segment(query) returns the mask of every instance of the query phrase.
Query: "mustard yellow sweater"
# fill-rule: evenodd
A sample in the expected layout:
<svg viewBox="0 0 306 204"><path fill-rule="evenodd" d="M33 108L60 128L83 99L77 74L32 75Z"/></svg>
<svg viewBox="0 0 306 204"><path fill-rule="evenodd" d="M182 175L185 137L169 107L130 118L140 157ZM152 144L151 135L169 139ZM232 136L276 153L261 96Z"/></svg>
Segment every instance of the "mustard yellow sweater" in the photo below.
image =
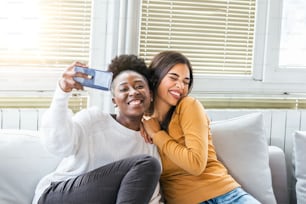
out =
<svg viewBox="0 0 306 204"><path fill-rule="evenodd" d="M161 177L161 183L167 204L188 204L199 203L224 194L240 186L228 173L226 168L217 158L210 131L209 124L209 120L201 103L197 100L191 97L184 97L178 105L173 115L169 125L168 132L164 131L159 131L154 137L154 142L158 147L162 161L163 169Z"/></svg>

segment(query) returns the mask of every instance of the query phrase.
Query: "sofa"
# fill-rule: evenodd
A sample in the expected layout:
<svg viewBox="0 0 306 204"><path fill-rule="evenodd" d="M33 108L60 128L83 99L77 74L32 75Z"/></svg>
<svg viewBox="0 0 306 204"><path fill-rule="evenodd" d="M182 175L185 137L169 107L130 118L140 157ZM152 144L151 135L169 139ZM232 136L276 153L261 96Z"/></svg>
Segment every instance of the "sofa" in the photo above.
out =
<svg viewBox="0 0 306 204"><path fill-rule="evenodd" d="M294 174L296 179L296 183L295 187L296 191L296 198L297 204L305 204L306 202L306 159L305 155L306 141L306 131L295 131L293 134L293 158Z"/></svg>
<svg viewBox="0 0 306 204"><path fill-rule="evenodd" d="M288 204L288 197L287 174L285 157L283 152L280 148L273 146L268 146L265 136L262 113L254 113L222 121L215 121L211 123L211 131L218 158L223 162L232 176L240 183L243 188L264 204L271 204L275 203L282 204ZM54 156L47 152L41 143L39 131L7 129L1 129L0 134L0 204L30 204L34 194L35 187L40 178L55 169L61 158Z"/></svg>

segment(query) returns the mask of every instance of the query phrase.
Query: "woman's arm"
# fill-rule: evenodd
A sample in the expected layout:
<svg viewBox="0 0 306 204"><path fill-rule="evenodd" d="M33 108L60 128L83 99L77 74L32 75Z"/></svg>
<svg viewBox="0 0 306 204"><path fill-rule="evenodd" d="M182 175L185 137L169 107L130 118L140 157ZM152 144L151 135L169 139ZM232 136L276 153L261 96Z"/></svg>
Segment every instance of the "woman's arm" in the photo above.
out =
<svg viewBox="0 0 306 204"><path fill-rule="evenodd" d="M74 71L74 66L85 66L83 63L75 62L67 67L57 85L54 96L51 103L50 107L43 116L42 121L41 127L42 137L43 142L48 150L52 153L61 156L66 156L70 155L74 153L78 142L79 128L76 122L73 122L73 115L72 111L68 107L68 102L71 94L70 94L73 89L82 90L83 86L75 81L74 81L73 77L81 75Z"/></svg>
<svg viewBox="0 0 306 204"><path fill-rule="evenodd" d="M42 134L42 140L46 148L52 153L56 155L64 157L69 155L74 152L74 147L77 142L75 137L73 137L73 124L72 119L73 115L72 111L68 109L68 101L71 94L63 92L58 86L55 93L55 94L50 107L44 114L42 119L41 128L40 130Z"/></svg>
<svg viewBox="0 0 306 204"><path fill-rule="evenodd" d="M149 123L144 127L148 127L147 133L153 136L153 141L166 156L179 167L192 174L197 175L201 174L206 167L208 156L208 144L209 122L202 105L200 102L190 97L185 97L178 105L170 123L168 132L159 130L158 129L156 124L152 125L152 123L157 123L152 120L150 125Z"/></svg>

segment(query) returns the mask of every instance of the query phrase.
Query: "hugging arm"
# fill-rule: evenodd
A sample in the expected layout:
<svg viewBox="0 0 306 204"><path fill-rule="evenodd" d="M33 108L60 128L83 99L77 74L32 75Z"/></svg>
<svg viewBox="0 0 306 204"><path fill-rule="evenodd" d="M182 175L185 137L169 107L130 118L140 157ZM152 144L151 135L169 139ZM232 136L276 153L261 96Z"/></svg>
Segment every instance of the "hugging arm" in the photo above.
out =
<svg viewBox="0 0 306 204"><path fill-rule="evenodd" d="M182 100L178 105L172 118L175 122L170 122L168 132L162 130L158 131L150 129L151 124L147 124L148 129L148 134L153 135L153 141L166 156L173 162L178 166L188 172L194 175L198 175L202 173L206 167L207 162L208 158L208 145L209 125L209 121L206 115L203 107L201 103L194 99L188 97ZM183 132L177 132L177 129L181 129Z"/></svg>

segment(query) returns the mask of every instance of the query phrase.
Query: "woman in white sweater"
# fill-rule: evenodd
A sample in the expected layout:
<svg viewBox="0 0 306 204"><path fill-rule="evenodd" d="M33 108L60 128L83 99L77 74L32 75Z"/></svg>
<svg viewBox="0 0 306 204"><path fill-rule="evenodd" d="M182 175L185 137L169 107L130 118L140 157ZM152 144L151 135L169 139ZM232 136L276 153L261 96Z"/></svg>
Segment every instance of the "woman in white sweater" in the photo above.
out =
<svg viewBox="0 0 306 204"><path fill-rule="evenodd" d="M83 63L75 62L65 70L57 86L53 100L50 107L44 115L41 127L42 139L47 149L52 153L63 158L55 171L42 178L36 188L33 204L69 204L90 204L133 203L137 204L146 203L160 203L159 184L158 182L161 170L159 156L155 146L145 142L140 134L141 120L144 113L148 108L151 102L151 94L147 78L147 69L144 61L133 55L122 55L113 59L108 68L113 74L113 78L111 90L113 96L112 100L118 110L116 115L101 112L100 109L92 107L81 111L74 115L68 108L68 101L73 89L82 90L83 86L74 80L74 77L88 77L84 74L73 70L75 66L87 67Z"/></svg>

